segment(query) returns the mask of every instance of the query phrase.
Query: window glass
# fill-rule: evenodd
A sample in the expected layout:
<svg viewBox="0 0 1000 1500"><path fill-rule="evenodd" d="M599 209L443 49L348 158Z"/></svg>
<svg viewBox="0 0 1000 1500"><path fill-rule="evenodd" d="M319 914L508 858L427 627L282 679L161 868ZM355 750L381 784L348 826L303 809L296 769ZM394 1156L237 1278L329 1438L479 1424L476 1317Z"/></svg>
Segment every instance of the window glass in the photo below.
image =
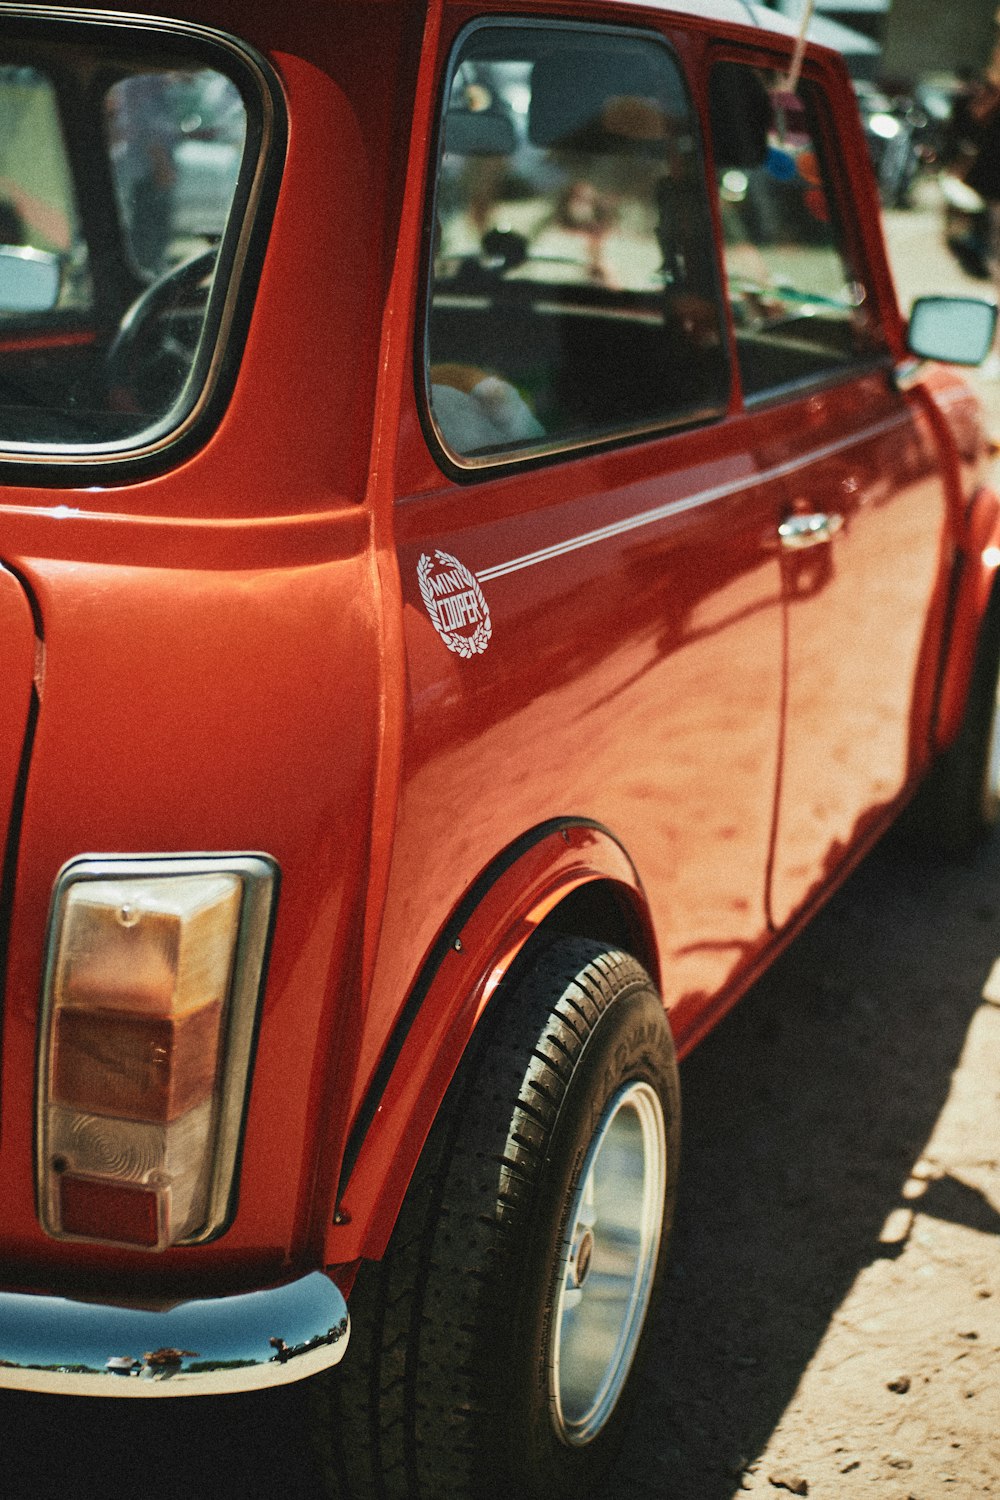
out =
<svg viewBox="0 0 1000 1500"><path fill-rule="evenodd" d="M863 276L853 262L837 223L834 197L824 156L818 91L805 80L796 95L785 92L779 76L731 62L715 68L711 84L712 137L719 191L725 266L744 392L751 395L837 373L881 352Z"/></svg>
<svg viewBox="0 0 1000 1500"><path fill-rule="evenodd" d="M136 269L150 279L221 238L236 183L246 135L246 116L241 97L230 79L210 69L132 74L111 87L105 95L105 111L113 179L128 252Z"/></svg>
<svg viewBox="0 0 1000 1500"><path fill-rule="evenodd" d="M435 230L426 349L430 414L439 439L455 460L473 465L648 429L717 412L725 402L727 379L720 309L708 246L711 238L697 138L685 89L669 50L654 41L609 31L498 25L470 32L458 52L444 118L434 209Z"/></svg>
<svg viewBox="0 0 1000 1500"><path fill-rule="evenodd" d="M0 453L31 458L118 455L161 440L195 408L209 374L220 313L227 299L225 265L240 233L240 217L264 126L250 117L239 65L207 66L203 44L139 42L124 26L93 44L85 34L32 31L22 39L5 38L6 59L0 54L0 375Z"/></svg>

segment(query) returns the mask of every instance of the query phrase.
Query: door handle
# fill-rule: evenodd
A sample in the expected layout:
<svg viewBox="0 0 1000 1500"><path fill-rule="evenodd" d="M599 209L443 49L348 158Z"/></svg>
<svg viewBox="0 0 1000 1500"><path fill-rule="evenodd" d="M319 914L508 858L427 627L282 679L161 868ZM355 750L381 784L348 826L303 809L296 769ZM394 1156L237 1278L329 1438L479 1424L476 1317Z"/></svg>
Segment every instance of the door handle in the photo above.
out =
<svg viewBox="0 0 1000 1500"><path fill-rule="evenodd" d="M778 532L782 547L787 550L798 551L829 543L844 524L844 517L838 513L811 513L793 515L779 525Z"/></svg>

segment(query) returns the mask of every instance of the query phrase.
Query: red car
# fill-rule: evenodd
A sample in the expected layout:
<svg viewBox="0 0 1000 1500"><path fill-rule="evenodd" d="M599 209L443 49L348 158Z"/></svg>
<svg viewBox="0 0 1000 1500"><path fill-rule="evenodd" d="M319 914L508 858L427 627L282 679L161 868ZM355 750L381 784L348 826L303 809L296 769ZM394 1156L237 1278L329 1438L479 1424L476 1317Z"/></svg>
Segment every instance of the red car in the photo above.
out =
<svg viewBox="0 0 1000 1500"><path fill-rule="evenodd" d="M680 1149L677 1066L912 799L924 839L969 849L995 819L1000 501L985 479L988 448L975 398L953 366L985 355L997 315L987 302L925 298L902 324L880 234L878 204L850 82L840 60L734 0L296 5L166 0L161 19L115 10L0 5L0 576L3 1027L0 1102L0 1385L75 1395L207 1395L314 1376L317 1438L351 1497L579 1496L614 1456L666 1247Z"/></svg>

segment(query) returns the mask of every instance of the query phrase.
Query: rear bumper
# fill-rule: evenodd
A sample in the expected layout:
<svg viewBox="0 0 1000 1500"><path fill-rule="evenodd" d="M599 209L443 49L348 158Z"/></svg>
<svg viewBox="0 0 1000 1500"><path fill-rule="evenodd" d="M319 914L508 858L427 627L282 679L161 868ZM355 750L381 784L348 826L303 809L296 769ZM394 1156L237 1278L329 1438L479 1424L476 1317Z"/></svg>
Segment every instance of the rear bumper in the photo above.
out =
<svg viewBox="0 0 1000 1500"><path fill-rule="evenodd" d="M63 1298L0 1291L0 1386L52 1394L139 1397L225 1394L296 1381L339 1362L348 1344L349 1322L345 1298L328 1277L317 1271L282 1286L235 1295L179 1302L161 1309L133 1308Z"/></svg>

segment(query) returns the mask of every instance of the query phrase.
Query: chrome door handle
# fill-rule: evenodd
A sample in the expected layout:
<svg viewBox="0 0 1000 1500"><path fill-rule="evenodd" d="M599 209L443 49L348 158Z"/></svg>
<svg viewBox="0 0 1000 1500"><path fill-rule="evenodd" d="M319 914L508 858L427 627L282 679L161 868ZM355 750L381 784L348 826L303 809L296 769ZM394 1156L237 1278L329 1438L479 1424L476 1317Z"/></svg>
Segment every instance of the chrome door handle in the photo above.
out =
<svg viewBox="0 0 1000 1500"><path fill-rule="evenodd" d="M844 517L838 513L811 513L807 514L795 514L779 525L778 532L782 547L788 550L797 551L829 543L844 524Z"/></svg>

